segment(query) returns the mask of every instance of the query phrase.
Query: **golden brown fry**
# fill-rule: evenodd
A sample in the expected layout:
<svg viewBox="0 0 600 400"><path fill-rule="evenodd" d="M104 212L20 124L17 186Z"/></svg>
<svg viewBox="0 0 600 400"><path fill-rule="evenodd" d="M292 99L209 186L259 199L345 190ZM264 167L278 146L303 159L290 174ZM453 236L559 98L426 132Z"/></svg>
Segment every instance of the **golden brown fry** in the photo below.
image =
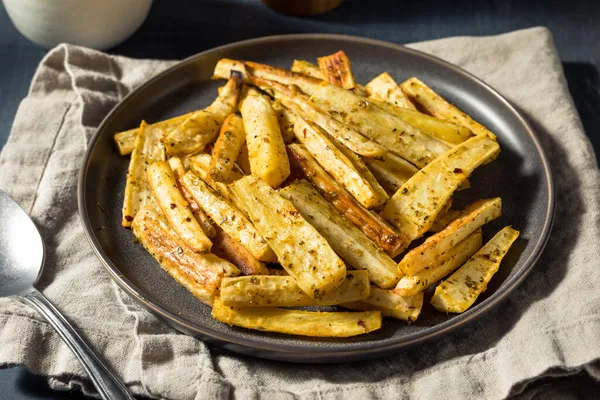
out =
<svg viewBox="0 0 600 400"><path fill-rule="evenodd" d="M201 253L210 251L212 243L203 230L189 208L189 204L184 198L179 189L174 175L167 161L158 161L148 166L147 173L147 179L156 200L166 218L182 240L194 251Z"/></svg>
<svg viewBox="0 0 600 400"><path fill-rule="evenodd" d="M412 249L403 257L399 264L400 269L407 275L414 275L425 268L434 264L437 259L449 251L456 244L462 241L486 223L497 218L501 215L501 211L502 203L500 197L492 199L480 200L475 202L461 212L457 218L453 221L443 230L431 236L419 246Z"/></svg>
<svg viewBox="0 0 600 400"><path fill-rule="evenodd" d="M360 159L354 155L356 159L351 158L350 151L345 152L341 151L342 144L337 145L317 126L306 121L300 117L297 117L297 121L294 127L294 132L297 138L326 171L330 173L338 183L339 183L358 201L366 208L375 208L385 203L389 198L387 194L368 170L368 174L364 173L366 168ZM359 171L360 166L364 168ZM367 179L367 174L371 178Z"/></svg>
<svg viewBox="0 0 600 400"><path fill-rule="evenodd" d="M263 262L260 261L256 258L237 241L232 238L219 227L217 225L216 230L216 235L213 241L212 253L232 263L238 267L244 275L264 275L269 274L269 271Z"/></svg>
<svg viewBox="0 0 600 400"><path fill-rule="evenodd" d="M251 87L241 102L240 109L245 130L251 171L253 175L262 179L275 189L290 175L289 161L287 156L276 113L273 109L269 98Z"/></svg>
<svg viewBox="0 0 600 400"><path fill-rule="evenodd" d="M390 288L394 287L402 275L395 261L391 258L345 218L307 182L302 180L294 182L279 191L282 196L290 200L303 217L326 239L334 251L355 269L368 269L370 279L378 286L384 288Z"/></svg>
<svg viewBox="0 0 600 400"><path fill-rule="evenodd" d="M279 262L296 281L299 287L312 298L320 298L341 284L346 273L345 265L318 231L303 218L290 201L281 196L263 181L255 177L246 176L230 185L233 191L257 229L267 241L277 256Z"/></svg>
<svg viewBox="0 0 600 400"><path fill-rule="evenodd" d="M283 85L295 85L304 93L311 95L324 81L320 79L316 79L302 74L297 74L287 70L263 64L248 61L244 62L228 59L220 59L215 68L213 78L222 79L228 79L232 70L236 70L241 72L246 82L250 82L250 78L257 78L266 80L275 81Z"/></svg>
<svg viewBox="0 0 600 400"><path fill-rule="evenodd" d="M402 91L402 90L395 80L386 72L384 72L369 82L366 87L369 99L377 101L383 102L408 109L416 110L416 108L412 102L406 96Z"/></svg>
<svg viewBox="0 0 600 400"><path fill-rule="evenodd" d="M237 159L237 164L244 175L250 175L251 171L247 145L244 142L241 149ZM238 177L233 180L239 179L239 177Z"/></svg>
<svg viewBox="0 0 600 400"><path fill-rule="evenodd" d="M482 236L480 229L453 247L447 252L434 260L434 262L423 270L411 276L405 275L398 283L394 291L401 296L412 296L422 292L448 275L467 261L482 245Z"/></svg>
<svg viewBox="0 0 600 400"><path fill-rule="evenodd" d="M259 260L272 262L276 260L275 255L263 237L242 212L211 188L204 181L199 178L192 172L188 172L182 179L182 183L196 201L218 226L224 230L231 237L236 240L254 256Z"/></svg>
<svg viewBox="0 0 600 400"><path fill-rule="evenodd" d="M211 239L215 238L216 232L215 227L210 219L194 199L186 188L182 184L182 179L186 172L182 160L177 157L171 157L168 161L177 182L180 191L186 201L188 202L190 210L202 228L205 234Z"/></svg>
<svg viewBox="0 0 600 400"><path fill-rule="evenodd" d="M453 122L468 128L476 135L483 135L493 139L497 138L494 134L482 125L475 121L467 114L448 102L417 78L412 77L400 85L404 93L413 101L423 108L429 113L435 117Z"/></svg>
<svg viewBox="0 0 600 400"><path fill-rule="evenodd" d="M162 137L162 130L151 126L142 121L138 134L135 140L135 144L130 161L127 175L122 212L122 227L130 227L137 212L146 205L154 202L154 200L151 189L147 182L146 173L147 165L151 164L156 161L160 161L165 160L165 151L164 146L161 141Z"/></svg>
<svg viewBox="0 0 600 400"><path fill-rule="evenodd" d="M193 252L179 237L168 224L164 217L148 209L142 209L137 213L132 226L133 232L138 240L155 259L159 262L160 266L180 284L188 290L196 297L203 302L210 305L218 291L221 280L224 276L236 276L240 271L233 265L212 254L201 254Z"/></svg>
<svg viewBox="0 0 600 400"><path fill-rule="evenodd" d="M304 60L294 60L292 66L291 71L298 74L303 74L311 77L316 79L325 80L325 78L322 73L318 65L316 65Z"/></svg>
<svg viewBox="0 0 600 400"><path fill-rule="evenodd" d="M215 101L205 109L196 112L175 128L168 133L164 140L165 145L168 155L174 155L189 154L201 151L217 136L221 125L228 115L236 111L238 101L243 81L241 75L237 73L233 73L226 85Z"/></svg>
<svg viewBox="0 0 600 400"><path fill-rule="evenodd" d="M114 140L120 155L124 156L130 154L133 150L135 143L135 139L139 132L139 127L114 134ZM157 129L161 131L164 137L169 131L185 121L185 120L194 113L190 111L190 113L162 121L151 124L149 124L153 129Z"/></svg>
<svg viewBox="0 0 600 400"><path fill-rule="evenodd" d="M333 84L349 90L355 88L356 84L351 68L349 59L343 50L330 55L318 58L318 63L321 73L329 82Z"/></svg>
<svg viewBox="0 0 600 400"><path fill-rule="evenodd" d="M333 117L394 153L421 168L448 150L449 146L437 139L425 133L401 119L385 111L364 98L334 85L320 85L317 90L312 93L310 100L319 109L328 113Z"/></svg>
<svg viewBox="0 0 600 400"><path fill-rule="evenodd" d="M254 85L264 90L269 90L273 92L273 96L296 115L319 126L334 138L356 153L368 157L377 158L388 152L384 147L378 144L333 118L325 113L319 111L315 107L309 100L307 96L291 88L276 82L254 78L248 80Z"/></svg>
<svg viewBox="0 0 600 400"><path fill-rule="evenodd" d="M422 292L410 297L401 297L392 290L385 290L372 286L370 295L367 299L357 302L343 304L342 306L350 309L359 310L380 310L384 316L390 317L410 322L416 321L421 311L423 303L423 294Z"/></svg>
<svg viewBox="0 0 600 400"><path fill-rule="evenodd" d="M397 255L406 247L407 243L398 232L397 232L376 214L368 210L361 205L345 190L320 166L303 146L298 144L292 144L287 146L290 159L298 168L306 179L308 179L333 206L353 224L357 227L370 239L392 257Z"/></svg>
<svg viewBox="0 0 600 400"><path fill-rule="evenodd" d="M296 116L288 109L282 105L280 101L274 100L272 104L273 109L276 113L279 122L282 138L283 136L284 143L288 144L292 142L295 138L293 130L294 130L294 125L296 121Z"/></svg>
<svg viewBox="0 0 600 400"><path fill-rule="evenodd" d="M221 281L220 298L224 305L238 307L289 307L312 306L329 306L366 299L370 293L369 275L367 271L348 271L342 284L322 298L317 300L306 295L298 286L292 276L278 276L270 275L227 278Z"/></svg>
<svg viewBox="0 0 600 400"><path fill-rule="evenodd" d="M389 195L393 195L400 187L403 184L415 174L418 170L414 165L392 153L387 153L381 160L365 158L362 158L368 167L377 180Z"/></svg>
<svg viewBox="0 0 600 400"><path fill-rule="evenodd" d="M439 311L444 312L462 313L468 309L477 299L480 294L485 291L489 282L498 269L503 258L519 235L519 231L515 230L510 227L505 227L488 242L468 261L448 278L438 286L431 300L431 304Z"/></svg>
<svg viewBox="0 0 600 400"><path fill-rule="evenodd" d="M256 330L315 337L349 337L368 333L381 328L381 312L377 311L357 312L317 312L264 307L239 308L224 306L220 299L216 298L213 305L213 317L221 322Z"/></svg>
<svg viewBox="0 0 600 400"><path fill-rule="evenodd" d="M479 166L499 151L498 143L485 136L476 136L456 146L418 172L405 183L387 203L382 213L383 217L393 225L411 241L416 239L423 235L431 226L444 206L456 190L460 183Z"/></svg>
<svg viewBox="0 0 600 400"><path fill-rule="evenodd" d="M235 114L230 114L222 124L219 135L216 141L212 152L212 156L210 166L208 173L208 179L220 182L228 183L233 181L236 176L233 172L235 164L241 149L246 139L246 135L242 119Z"/></svg>
<svg viewBox="0 0 600 400"><path fill-rule="evenodd" d="M420 129L424 132L445 142L451 145L459 144L463 142L473 135L470 129L452 122L427 115L415 110L398 107L394 105L383 102L374 101L375 104L387 112L400 118L412 125Z"/></svg>

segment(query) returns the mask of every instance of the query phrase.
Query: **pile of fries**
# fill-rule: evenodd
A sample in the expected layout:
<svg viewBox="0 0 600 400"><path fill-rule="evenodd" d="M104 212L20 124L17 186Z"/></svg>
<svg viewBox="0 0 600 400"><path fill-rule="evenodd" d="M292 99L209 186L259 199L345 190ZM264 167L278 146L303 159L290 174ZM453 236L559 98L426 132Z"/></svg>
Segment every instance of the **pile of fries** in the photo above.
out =
<svg viewBox="0 0 600 400"><path fill-rule="evenodd" d="M124 197L122 226L129 228L165 271L201 301L212 307L212 317L227 324L258 330L319 337L345 337L364 334L382 327L382 315L411 322L419 317L427 288L436 286L430 302L439 312L460 313L468 309L485 289L519 232L507 226L484 244L480 227L501 215L501 198L480 199L462 210L451 209L453 192L470 188L468 177L478 167L494 160L500 150L494 134L414 77L398 85L386 71L364 86L355 81L348 58L342 51L318 59L318 66L306 61L294 61L291 71L253 62L223 59L215 65L214 79L227 79L214 102L205 109L116 134L114 139L121 155L131 155ZM314 311L320 307L339 306L338 311ZM417 246L410 244L426 235L430 235Z"/></svg>

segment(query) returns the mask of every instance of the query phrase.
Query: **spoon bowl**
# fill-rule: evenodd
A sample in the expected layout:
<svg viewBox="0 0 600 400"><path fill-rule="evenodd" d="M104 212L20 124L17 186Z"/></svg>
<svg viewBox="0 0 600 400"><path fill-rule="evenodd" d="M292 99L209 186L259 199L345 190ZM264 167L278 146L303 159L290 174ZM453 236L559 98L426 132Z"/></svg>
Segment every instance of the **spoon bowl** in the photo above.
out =
<svg viewBox="0 0 600 400"><path fill-rule="evenodd" d="M36 226L24 210L4 192L0 190L0 297L17 296L36 309L50 324L58 333L82 363L100 395L104 399L133 399L126 386L103 363L94 353L72 326L42 293L35 288L35 284L41 274L45 258L45 249L42 237Z"/></svg>

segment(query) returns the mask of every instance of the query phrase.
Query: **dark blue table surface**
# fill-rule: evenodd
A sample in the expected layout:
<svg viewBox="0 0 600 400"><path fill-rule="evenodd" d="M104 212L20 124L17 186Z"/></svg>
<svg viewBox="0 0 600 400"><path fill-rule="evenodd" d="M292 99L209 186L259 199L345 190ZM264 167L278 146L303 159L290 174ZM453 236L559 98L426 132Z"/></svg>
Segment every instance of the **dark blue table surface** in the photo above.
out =
<svg viewBox="0 0 600 400"><path fill-rule="evenodd" d="M138 32L110 53L140 58L180 59L207 49L235 41L270 35L293 33L336 33L370 37L398 43L405 43L459 35L491 35L534 26L546 26L551 30L563 65L569 88L587 134L599 154L600 148L600 0L539 0L535 1L515 0L458 0L380 1L348 0L337 9L327 14L312 18L297 18L280 15L266 8L257 0L205 0L196 2L187 0L155 0L147 20ZM17 32L9 19L4 6L0 6L0 148L5 144L20 101L25 97L34 72L46 50L31 43ZM21 399L78 398L80 394L52 392L48 389L43 378L36 377L21 367L0 370L0 398ZM561 397L569 393L577 398L600 398L600 388L583 374L574 379L537 383L537 389L544 388L540 398Z"/></svg>

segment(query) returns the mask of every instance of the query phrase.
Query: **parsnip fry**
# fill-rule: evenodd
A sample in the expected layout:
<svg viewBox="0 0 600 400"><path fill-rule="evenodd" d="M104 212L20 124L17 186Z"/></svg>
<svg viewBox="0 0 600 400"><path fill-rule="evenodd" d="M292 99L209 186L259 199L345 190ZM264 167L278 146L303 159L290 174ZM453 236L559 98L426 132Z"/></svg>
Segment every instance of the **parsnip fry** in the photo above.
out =
<svg viewBox="0 0 600 400"><path fill-rule="evenodd" d="M402 108L388 103L374 101L374 103L385 111L402 119L412 125L420 129L426 133L450 144L458 144L463 142L473 135L470 129L452 122L427 115L415 110L411 110L406 108Z"/></svg>
<svg viewBox="0 0 600 400"><path fill-rule="evenodd" d="M479 166L499 151L499 144L485 136L476 136L456 146L418 172L405 183L388 202L381 215L396 227L411 241L423 235L431 226L439 213L462 181Z"/></svg>
<svg viewBox="0 0 600 400"><path fill-rule="evenodd" d="M209 179L220 182L228 183L233 181L236 175L232 172L241 149L246 139L246 134L244 130L244 126L241 118L234 114L230 114L223 123L213 149L209 172L208 173Z"/></svg>
<svg viewBox="0 0 600 400"><path fill-rule="evenodd" d="M359 172L349 157L336 146L319 127L309 123L299 116L294 127L294 132L297 138L305 147L323 168L331 174L338 183L342 184L350 194L366 208L373 208L383 204L389 199L387 194L373 178L373 182L369 182L366 178L364 171ZM359 161L366 170L359 158Z"/></svg>
<svg viewBox="0 0 600 400"><path fill-rule="evenodd" d="M146 174L147 165L157 161L161 161L165 160L165 150L162 142L161 142L163 131L151 126L142 121L138 134L135 140L135 144L130 161L126 181L126 185L124 195L124 202L122 212L122 226L126 227L130 227L137 212L146 205L154 202L152 193L147 181Z"/></svg>
<svg viewBox="0 0 600 400"><path fill-rule="evenodd" d="M370 99L383 102L407 109L415 110L416 109L413 103L406 96L395 80L386 72L384 72L369 82L366 86L367 93Z"/></svg>
<svg viewBox="0 0 600 400"><path fill-rule="evenodd" d="M255 257L261 261L276 261L275 256L264 238L242 212L212 189L192 172L188 172L182 179L182 183L196 201L218 226L250 252Z"/></svg>
<svg viewBox="0 0 600 400"><path fill-rule="evenodd" d="M381 328L381 312L377 311L357 312L316 312L265 307L237 308L223 305L220 299L216 298L214 302L212 315L215 319L228 324L256 330L315 337L349 337L368 333Z"/></svg>
<svg viewBox="0 0 600 400"><path fill-rule="evenodd" d="M411 276L405 275L398 283L394 291L401 296L413 296L435 284L449 274L466 262L482 245L482 238L481 231L477 230L468 237L453 247L447 252L435 260L431 265Z"/></svg>
<svg viewBox="0 0 600 400"><path fill-rule="evenodd" d="M325 78L322 73L318 65L316 65L304 60L294 60L292 66L291 71L298 74L303 74L311 77L316 79L325 80Z"/></svg>
<svg viewBox="0 0 600 400"><path fill-rule="evenodd" d="M212 243L203 230L189 208L189 204L184 198L178 187L175 177L167 161L158 161L148 166L147 173L147 179L156 200L166 218L182 240L194 251L201 253L210 251Z"/></svg>
<svg viewBox="0 0 600 400"><path fill-rule="evenodd" d="M254 89L249 89L246 96L241 100L240 109L246 134L246 138L252 175L260 178L274 188L278 187L289 175L290 171L288 160L276 113L273 109L269 98Z"/></svg>
<svg viewBox="0 0 600 400"><path fill-rule="evenodd" d="M316 109L314 105L309 101L307 96L284 85L271 81L251 78L250 82L255 85L264 90L269 90L273 92L273 96L296 115L319 126L323 129L331 136L356 153L368 157L375 158L383 156L387 151L384 147L367 138L358 132L352 129L328 115Z"/></svg>
<svg viewBox="0 0 600 400"><path fill-rule="evenodd" d="M436 233L441 231L447 227L451 222L457 218L460 213L460 210L450 209L449 210L440 212L434 222L429 229L429 233L430 232Z"/></svg>
<svg viewBox="0 0 600 400"><path fill-rule="evenodd" d="M435 264L436 260L450 250L456 244L462 241L471 234L486 223L499 217L501 214L502 203L500 197L492 199L476 201L460 213L458 217L443 230L431 236L419 246L412 249L403 257L399 264L399 266L403 273L407 275L414 275L420 271Z"/></svg>
<svg viewBox="0 0 600 400"><path fill-rule="evenodd" d="M351 68L349 59L343 50L330 55L318 58L318 65L323 76L331 83L346 89L351 89L355 88L356 84Z"/></svg>
<svg viewBox="0 0 600 400"><path fill-rule="evenodd" d="M293 73L292 71L263 64L248 61L244 62L224 58L220 60L215 67L213 78L224 79L228 79L232 71L240 71L244 77L245 82L249 82L251 78L256 78L278 82L283 85L295 85L304 93L311 95L324 81L320 79L316 79L306 75Z"/></svg>
<svg viewBox="0 0 600 400"><path fill-rule="evenodd" d="M418 169L407 161L392 153L388 153L380 160L376 159L362 158L368 167L377 180L389 195L393 195L400 187L418 171Z"/></svg>
<svg viewBox="0 0 600 400"><path fill-rule="evenodd" d="M232 263L238 267L244 275L264 275L269 274L269 271L263 262L260 261L256 258L238 242L225 233L220 227L216 227L216 235L213 241L212 253Z"/></svg>
<svg viewBox="0 0 600 400"><path fill-rule="evenodd" d="M205 234L211 239L215 238L216 231L212 221L210 219L194 199L186 188L182 184L182 179L186 172L183 163L179 157L171 157L168 161L177 182L180 191L186 201L188 202L190 210L202 228Z"/></svg>
<svg viewBox="0 0 600 400"><path fill-rule="evenodd" d="M289 200L282 197L273 190L263 181L251 176L246 176L230 185L232 189L255 226L269 244L277 256L280 263L296 281L299 287L312 298L322 298L325 294L339 286L346 274L346 267L342 260L338 257L324 238L302 217Z"/></svg>
<svg viewBox="0 0 600 400"><path fill-rule="evenodd" d="M367 299L357 302L343 304L342 306L350 309L359 310L380 310L384 316L390 317L410 322L416 321L421 311L423 303L423 292L410 297L404 297L400 296L391 290L385 290L372 286L370 295Z"/></svg>
<svg viewBox="0 0 600 400"><path fill-rule="evenodd" d="M279 101L275 100L272 104L273 109L276 113L279 122L282 138L283 136L284 143L288 144L294 141L295 136L293 131L296 120L296 116L288 109L282 105Z"/></svg>
<svg viewBox="0 0 600 400"><path fill-rule="evenodd" d="M444 312L462 313L468 309L485 289L493 276L497 271L503 258L519 235L518 231L506 226L488 242L468 261L448 278L438 286L431 300L431 304L439 311Z"/></svg>
<svg viewBox="0 0 600 400"><path fill-rule="evenodd" d="M378 143L394 153L421 168L447 151L449 146L437 139L425 133L392 114L387 113L382 109L365 99L339 87L330 84L321 86L310 96L310 101L315 104L317 108L328 113L336 119L361 133L368 138Z"/></svg>
<svg viewBox="0 0 600 400"><path fill-rule="evenodd" d="M335 210L333 206L322 197L317 190L305 181L297 181L278 191L282 196L290 200L303 217L326 239L335 252L343 258L348 264L357 269L368 269L370 279L378 286L384 288L393 288L401 277L400 271L395 261L366 237L362 232Z"/></svg>
<svg viewBox="0 0 600 400"><path fill-rule="evenodd" d="M368 210L361 205L345 190L319 165L305 148L299 144L292 144L287 146L290 158L302 173L339 212L389 255L394 258L406 247L407 243L400 234L391 227L378 215Z"/></svg>
<svg viewBox="0 0 600 400"><path fill-rule="evenodd" d="M169 225L164 217L146 208L137 213L132 226L135 236L151 255L159 262L160 266L180 284L188 290L201 301L209 305L213 303L213 298L218 292L221 280L225 276L237 276L240 271L232 264L212 254L201 254L193 252L179 237Z"/></svg>
<svg viewBox="0 0 600 400"><path fill-rule="evenodd" d="M313 306L329 306L366 299L370 292L369 275L367 271L349 271L341 285L318 300L310 298L298 287L294 279L290 276L276 276L270 275L229 278L222 280L220 292L220 298L224 305L239 307L290 307Z"/></svg>
<svg viewBox="0 0 600 400"><path fill-rule="evenodd" d="M124 156L130 154L133 150L135 143L135 139L139 132L139 127L114 134L114 140L120 155ZM162 121L151 124L148 125L154 129L158 129L162 131L164 136L172 129L184 122L187 118L193 114L191 111L190 113Z"/></svg>
<svg viewBox="0 0 600 400"><path fill-rule="evenodd" d="M403 91L409 98L422 107L429 113L435 117L453 122L468 128L476 135L483 135L493 139L497 138L494 134L482 125L475 121L467 114L448 102L417 78L412 77L400 85Z"/></svg>
<svg viewBox="0 0 600 400"><path fill-rule="evenodd" d="M201 151L217 136L221 125L228 115L235 113L242 84L242 79L241 75L237 73L233 73L231 77L215 101L205 109L196 112L175 128L169 132L165 139L166 150L169 155L189 154Z"/></svg>

